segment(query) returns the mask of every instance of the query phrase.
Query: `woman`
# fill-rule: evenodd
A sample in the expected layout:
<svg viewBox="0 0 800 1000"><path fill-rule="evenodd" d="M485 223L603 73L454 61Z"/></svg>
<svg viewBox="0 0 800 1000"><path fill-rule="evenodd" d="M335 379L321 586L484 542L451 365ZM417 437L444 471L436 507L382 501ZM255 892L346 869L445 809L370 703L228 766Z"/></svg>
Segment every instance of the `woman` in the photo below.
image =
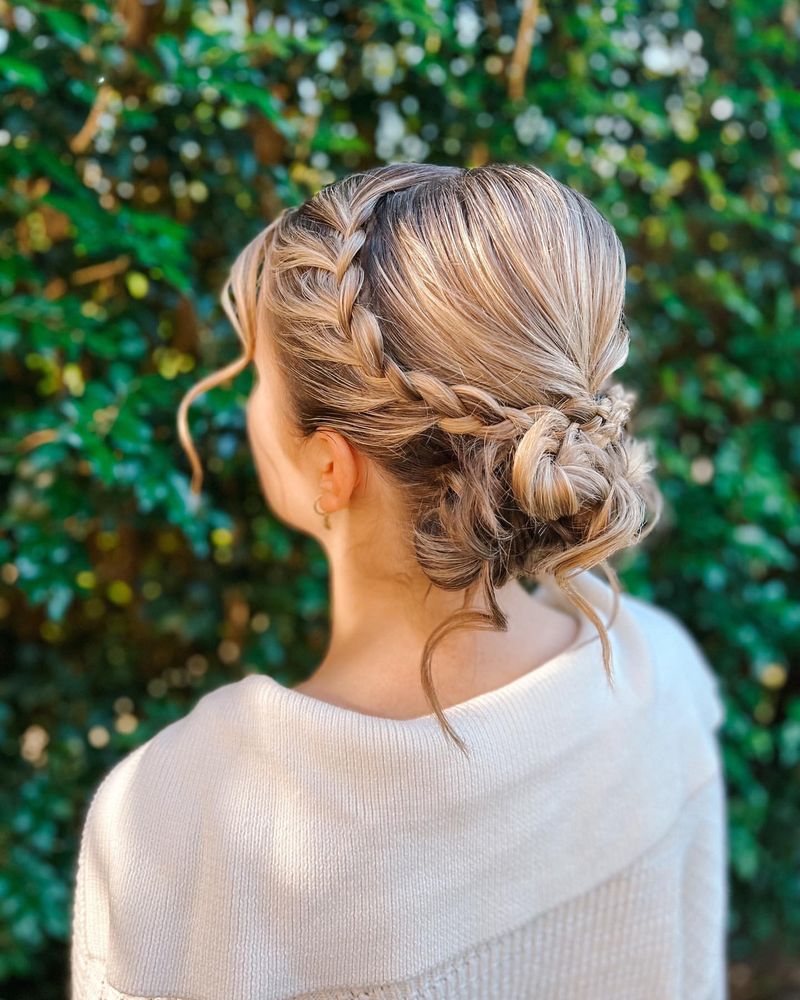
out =
<svg viewBox="0 0 800 1000"><path fill-rule="evenodd" d="M247 410L249 436L264 495L278 518L320 540L330 561L332 622L329 649L313 675L292 689L261 673L222 686L115 766L93 796L82 837L73 916L72 998L235 1000L319 998L600 998L661 1000L725 998L726 846L725 785L716 735L724 710L717 681L691 634L668 610L622 592L608 559L649 534L662 511L649 450L625 428L634 396L607 380L626 360L629 336L624 321L625 258L613 229L585 197L534 167L491 164L474 169L396 163L347 177L279 216L242 251L223 290L222 301L245 346L241 359L195 386L182 403L178 423L200 487L200 465L188 434L187 409L193 398L253 362L258 377Z"/></svg>

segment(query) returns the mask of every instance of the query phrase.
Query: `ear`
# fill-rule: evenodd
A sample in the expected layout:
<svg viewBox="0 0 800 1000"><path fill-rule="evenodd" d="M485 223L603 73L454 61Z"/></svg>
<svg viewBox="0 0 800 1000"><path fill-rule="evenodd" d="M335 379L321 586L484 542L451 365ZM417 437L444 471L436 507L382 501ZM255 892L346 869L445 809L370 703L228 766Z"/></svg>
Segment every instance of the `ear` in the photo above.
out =
<svg viewBox="0 0 800 1000"><path fill-rule="evenodd" d="M352 444L338 431L330 428L319 428L314 435L314 473L318 478L319 488L323 495L322 506L330 512L347 507L358 493L364 480L365 464L364 458Z"/></svg>

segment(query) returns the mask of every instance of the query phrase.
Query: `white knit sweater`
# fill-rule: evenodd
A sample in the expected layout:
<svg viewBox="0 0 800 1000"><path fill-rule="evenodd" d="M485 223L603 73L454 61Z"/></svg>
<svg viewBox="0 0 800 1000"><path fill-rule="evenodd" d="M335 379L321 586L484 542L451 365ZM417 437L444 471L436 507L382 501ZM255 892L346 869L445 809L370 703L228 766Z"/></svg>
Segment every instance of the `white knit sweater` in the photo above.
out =
<svg viewBox="0 0 800 1000"><path fill-rule="evenodd" d="M434 715L408 720L385 719L330 705L258 673L210 692L185 716L124 757L105 777L91 800L81 840L73 913L71 956L71 1000L356 1000L726 1000L727 833L725 787L717 734L724 710L715 676L688 630L668 611L625 592L611 633L616 690L607 686L598 634L587 617L571 649L508 684L444 711L473 754L469 760L445 738ZM607 621L614 594L604 578L585 572L574 581ZM542 599L575 613L549 578L542 578Z"/></svg>

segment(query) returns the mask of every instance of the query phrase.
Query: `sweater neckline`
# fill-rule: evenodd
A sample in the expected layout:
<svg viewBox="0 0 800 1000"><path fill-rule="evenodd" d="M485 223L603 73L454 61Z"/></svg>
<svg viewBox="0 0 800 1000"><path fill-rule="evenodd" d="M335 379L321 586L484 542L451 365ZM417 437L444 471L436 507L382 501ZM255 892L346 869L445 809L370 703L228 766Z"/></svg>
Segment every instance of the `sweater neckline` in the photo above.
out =
<svg viewBox="0 0 800 1000"><path fill-rule="evenodd" d="M597 674L590 687L597 685L608 688L601 652L600 637L592 621L568 601L550 575L541 575L538 579L537 599L569 614L578 621L578 630L571 644L554 656L505 684L443 709L445 717L452 723L474 727L501 720L509 706L532 701L555 705L553 699L559 697L559 687L568 697L570 689L591 679L588 670ZM362 737L382 737L389 739L441 738L441 726L435 713L404 719L394 719L339 706L288 687L269 674L251 673L241 683L253 685L260 700L276 711L282 720L303 732L333 737L341 733L358 734ZM570 580L576 589L595 609L603 622L607 623L613 610L614 593L610 586L589 571L584 571ZM615 620L609 632L614 647ZM617 619L624 613L621 604Z"/></svg>

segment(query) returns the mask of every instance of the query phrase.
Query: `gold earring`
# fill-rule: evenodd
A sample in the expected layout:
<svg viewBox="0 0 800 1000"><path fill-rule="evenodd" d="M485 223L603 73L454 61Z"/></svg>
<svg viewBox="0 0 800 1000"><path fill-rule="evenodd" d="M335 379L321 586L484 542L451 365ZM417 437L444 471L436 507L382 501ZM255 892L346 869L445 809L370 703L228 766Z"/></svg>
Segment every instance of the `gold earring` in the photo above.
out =
<svg viewBox="0 0 800 1000"><path fill-rule="evenodd" d="M323 520L324 527L329 530L331 526L330 521L330 513L317 508L321 499L321 495L315 499L313 508L317 514L324 515Z"/></svg>

